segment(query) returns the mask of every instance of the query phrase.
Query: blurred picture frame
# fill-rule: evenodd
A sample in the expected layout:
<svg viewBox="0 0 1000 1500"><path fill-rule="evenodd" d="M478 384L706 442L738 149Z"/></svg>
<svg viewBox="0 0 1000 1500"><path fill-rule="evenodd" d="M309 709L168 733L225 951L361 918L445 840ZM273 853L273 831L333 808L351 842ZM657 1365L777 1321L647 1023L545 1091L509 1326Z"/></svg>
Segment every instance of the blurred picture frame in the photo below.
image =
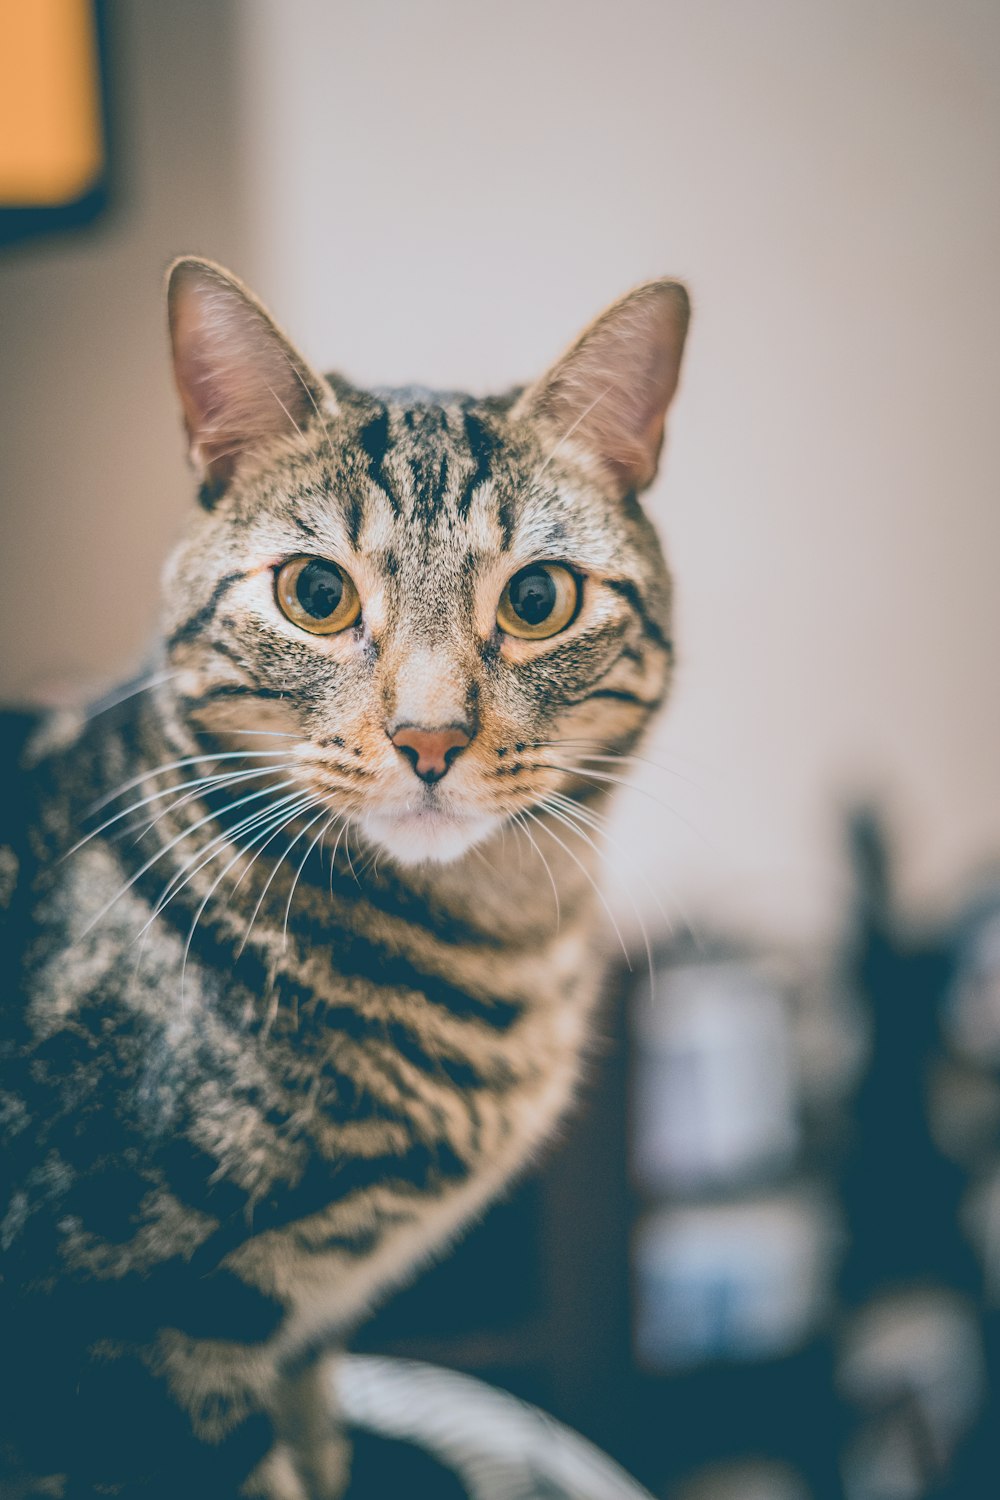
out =
<svg viewBox="0 0 1000 1500"><path fill-rule="evenodd" d="M33 237L69 233L95 222L107 208L110 197L111 112L109 102L110 52L107 7L103 0L32 0L31 4L2 0L0 7L0 249Z"/></svg>

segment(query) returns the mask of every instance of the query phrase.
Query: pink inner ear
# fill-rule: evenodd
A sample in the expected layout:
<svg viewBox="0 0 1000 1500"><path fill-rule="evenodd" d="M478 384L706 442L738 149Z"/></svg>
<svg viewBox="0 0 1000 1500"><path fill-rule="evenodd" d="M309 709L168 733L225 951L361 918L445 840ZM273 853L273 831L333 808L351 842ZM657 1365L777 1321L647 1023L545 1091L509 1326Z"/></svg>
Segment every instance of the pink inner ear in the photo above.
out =
<svg viewBox="0 0 1000 1500"><path fill-rule="evenodd" d="M194 462L210 481L224 487L244 455L274 439L301 431L317 407L311 386L319 385L264 312L237 287L207 268L188 271L182 267L176 274L169 294L175 377L181 399Z"/></svg>
<svg viewBox="0 0 1000 1500"><path fill-rule="evenodd" d="M520 414L541 416L559 444L598 459L620 493L645 488L655 475L667 410L677 385L688 315L686 292L675 283L657 282L638 289L601 316L545 378L522 398Z"/></svg>

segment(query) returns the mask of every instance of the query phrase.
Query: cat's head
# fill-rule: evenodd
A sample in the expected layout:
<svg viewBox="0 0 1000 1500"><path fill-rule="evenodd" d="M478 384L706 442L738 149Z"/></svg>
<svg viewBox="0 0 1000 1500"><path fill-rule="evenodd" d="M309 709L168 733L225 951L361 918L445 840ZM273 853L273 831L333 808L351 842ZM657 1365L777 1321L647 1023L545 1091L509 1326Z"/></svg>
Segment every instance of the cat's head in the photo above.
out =
<svg viewBox="0 0 1000 1500"><path fill-rule="evenodd" d="M173 700L189 729L212 747L273 753L286 796L312 796L402 863L454 859L513 817L532 815L554 796L607 784L569 771L588 752L628 748L666 694L671 672L669 577L658 539L636 497L654 477L669 403L676 387L688 316L685 289L670 280L643 284L604 313L543 377L523 391L492 400L411 390L369 393L313 371L238 280L209 262L184 258L171 269L168 297L174 366L194 462L201 476L201 508L167 569L165 634Z"/></svg>

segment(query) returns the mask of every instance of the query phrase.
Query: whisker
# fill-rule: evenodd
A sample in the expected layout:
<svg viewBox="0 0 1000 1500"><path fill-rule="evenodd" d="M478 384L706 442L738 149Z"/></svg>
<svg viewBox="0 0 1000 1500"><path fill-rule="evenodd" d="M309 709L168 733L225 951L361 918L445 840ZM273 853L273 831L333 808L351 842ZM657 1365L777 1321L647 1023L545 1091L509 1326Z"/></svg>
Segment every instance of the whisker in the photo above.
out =
<svg viewBox="0 0 1000 1500"><path fill-rule="evenodd" d="M477 845L472 845L467 852L472 855L478 858L492 876L496 876L496 868L494 863L488 860L483 850Z"/></svg>
<svg viewBox="0 0 1000 1500"><path fill-rule="evenodd" d="M560 900L557 885L549 865L526 823L522 821L522 813L515 812L513 816L514 820L527 837L542 863L549 880L553 892L556 916L556 930L559 931L561 926L561 911Z"/></svg>
<svg viewBox="0 0 1000 1500"><path fill-rule="evenodd" d="M575 816L588 821L590 826L602 834L609 844L623 854L627 852L619 841L614 839L607 829L608 820L591 808L584 808L572 798L559 792L546 793L547 798L556 799L568 811L572 807ZM636 871L653 900L665 925L673 936L676 931L676 923L673 916L665 908L656 888L641 868ZM697 944L701 947L701 940L697 928L697 924L675 892L673 898L677 906L680 919Z"/></svg>
<svg viewBox="0 0 1000 1500"><path fill-rule="evenodd" d="M655 804L680 821L710 849L715 847L711 839L682 813L646 788L624 777L620 777L608 772L588 770L584 767L559 764L539 763L536 769L545 769L557 771L601 784L613 785L627 787L645 796Z"/></svg>
<svg viewBox="0 0 1000 1500"><path fill-rule="evenodd" d="M135 841L137 843L151 831L163 818L176 811L182 806L194 801L208 793L213 793L224 790L243 781L264 774L279 774L296 771L299 767L297 762L285 762L248 772L234 772L217 779L209 778L205 784L196 785L194 791L189 791L158 813L138 834Z"/></svg>
<svg viewBox="0 0 1000 1500"><path fill-rule="evenodd" d="M334 882L336 859L342 836L346 827L347 820L346 816L338 832L330 858L329 889L330 898L332 903L334 897Z"/></svg>
<svg viewBox="0 0 1000 1500"><path fill-rule="evenodd" d="M173 898L225 845L229 845L241 835L263 822L264 829L238 850L222 874L227 873L242 855L269 830L275 819L284 817L289 802L294 802L300 795L299 791L283 798L268 808L246 816L232 828L213 838L208 845L198 850L171 878L160 894L150 916L133 941L138 941L136 972L140 964L148 932L157 918ZM191 868L201 858L196 870Z"/></svg>
<svg viewBox="0 0 1000 1500"><path fill-rule="evenodd" d="M349 817L345 828L344 845L345 853L352 876L360 890L361 886L350 852L349 844L350 824L351 820Z"/></svg>
<svg viewBox="0 0 1000 1500"><path fill-rule="evenodd" d="M287 930L292 901L298 881L312 851L321 840L332 824L337 815L336 812L332 812L326 822L321 828L319 832L309 844L303 857L297 868L291 886L285 908L282 932L282 946L283 952L287 947ZM317 822L322 815L321 812L313 822ZM306 827L312 827L311 823Z"/></svg>
<svg viewBox="0 0 1000 1500"><path fill-rule="evenodd" d="M166 683L178 675L176 671L158 672L150 677L136 679L130 683L125 684L121 690L101 697L85 711L84 718L87 723L129 700Z"/></svg>
<svg viewBox="0 0 1000 1500"><path fill-rule="evenodd" d="M114 790L92 804L88 809L88 815L92 815L146 780L161 774L190 765L210 761L222 760L262 758L288 753L286 749L276 749L272 751L245 751L219 752L186 757L147 769L119 786Z"/></svg>
<svg viewBox="0 0 1000 1500"><path fill-rule="evenodd" d="M533 742L532 748L555 748L566 747L578 755L582 760L625 764L638 764L650 767L683 781L699 790L704 790L700 783L681 772L649 757L630 752L614 751L596 741L555 740ZM589 744L598 744L602 753L591 753L585 748Z"/></svg>
<svg viewBox="0 0 1000 1500"><path fill-rule="evenodd" d="M286 809L287 814L279 827L273 830L250 861L247 867L238 877L228 900L231 900L256 861L272 841L279 835L283 828L288 826L297 817L310 810L315 803L315 797L311 794L303 799L301 805L295 805L290 810ZM257 839L253 839L245 848L250 848Z"/></svg>
<svg viewBox="0 0 1000 1500"><path fill-rule="evenodd" d="M265 884L254 909L237 952L237 958L241 956L245 949L254 924L269 889L282 865L296 843L323 814L322 812L307 823L291 840L282 854L276 862ZM310 804L310 808L315 805L317 800L322 800L314 797ZM324 811L328 804L324 804Z"/></svg>
<svg viewBox="0 0 1000 1500"><path fill-rule="evenodd" d="M560 801L574 810L562 813L553 806L554 797L544 798L540 805L567 827L572 829L596 852L600 853L599 848L577 823L577 818L585 811L570 799L553 794L560 797ZM630 891L623 886L643 940L648 966L651 996L655 992L654 963L650 939L640 911ZM588 820L592 828L616 848L621 848L596 820ZM666 925L673 931L673 925L669 920L649 882L639 872L658 905Z"/></svg>
<svg viewBox="0 0 1000 1500"><path fill-rule="evenodd" d="M199 921L216 889L234 865L261 839L266 840L251 861L251 865L271 840L299 814L300 809L295 807L289 811L287 807L279 811L272 807L266 815L264 825L249 842L240 848L213 882L196 911L186 940L182 962L180 988L180 998L183 1005L187 962L191 945ZM242 879L242 874L230 896L235 893ZM304 807L311 805L310 799L304 799ZM198 869L210 861L205 859ZM186 878L191 879L197 871Z"/></svg>
<svg viewBox="0 0 1000 1500"><path fill-rule="evenodd" d="M549 834L579 868L601 902L616 934L628 969L632 971L631 961L620 928L606 899L595 881L582 862L548 824L528 809L522 809L523 814Z"/></svg>
<svg viewBox="0 0 1000 1500"><path fill-rule="evenodd" d="M562 738L555 740L531 742L530 747L539 746L593 746L599 750L613 754L631 755L635 752L617 752L613 745L596 737L578 739ZM681 751L672 746L658 745L656 751L670 760L686 764L700 770L709 768L703 757L689 754ZM651 765L662 770L670 771L671 767L648 756L643 758Z"/></svg>
<svg viewBox="0 0 1000 1500"><path fill-rule="evenodd" d="M220 816L218 812L212 811L184 829L147 860L91 920L82 931L76 941L82 941L127 892L174 847L206 824ZM264 788L239 799L224 811L229 812L249 802L270 794L276 788Z"/></svg>
<svg viewBox="0 0 1000 1500"><path fill-rule="evenodd" d="M241 874L230 894L230 900L251 867L273 837L305 807L311 806L311 794L302 794L302 788L264 810L248 815L232 828L212 839L208 846L197 851L171 879L161 893L153 912L136 937L139 943L135 969L137 973L140 964L147 934L153 923L169 902L198 871L211 861L224 845L230 845L240 835L261 824L257 833L242 846L238 846L235 855L226 866L220 879L261 839L266 840ZM207 894L205 905L216 887L218 880ZM195 926L201 914L203 907L196 913ZM195 870L191 868L200 858L201 862Z"/></svg>
<svg viewBox="0 0 1000 1500"><path fill-rule="evenodd" d="M148 932L153 923L173 898L222 848L223 841L218 835L206 849L199 850L176 874L161 893L154 911L137 936L139 945L136 963L136 971L140 964ZM244 832L263 821L263 829L238 850L222 873L220 880L258 839L265 836L275 822L284 819L285 813L272 807L243 819L231 833ZM194 931L205 907L218 883L218 879L213 884L197 911L186 941L182 963L180 997L183 1002L187 957ZM200 856L208 854L195 868L191 869ZM290 817L296 815L293 808ZM286 803L290 799L286 798L281 802Z"/></svg>
<svg viewBox="0 0 1000 1500"><path fill-rule="evenodd" d="M290 805L300 800L310 804L312 795L300 787L267 807L244 816L236 825L214 836L207 845L201 847L175 872L161 892L147 926L161 913L169 902L208 863L226 847L231 847L241 836L263 823L268 824L273 817L284 814ZM290 780L271 789L277 791L296 784Z"/></svg>
<svg viewBox="0 0 1000 1500"><path fill-rule="evenodd" d="M61 858L69 857L122 819L155 801L192 787L197 790L181 797L162 812L161 817L195 797L203 790L214 789L267 773L295 769L294 762L242 772L230 772L215 776L200 777L164 788L132 804L103 823L74 844ZM160 818L156 818L146 826L139 838L149 831Z"/></svg>
<svg viewBox="0 0 1000 1500"><path fill-rule="evenodd" d="M266 731L246 729L232 729L224 731L228 734L236 734L257 737L274 737L300 739L302 738L301 734L297 731Z"/></svg>
<svg viewBox="0 0 1000 1500"><path fill-rule="evenodd" d="M600 746L601 753L582 753L581 760L613 763L642 764L674 776L701 791L705 790L702 784L676 770L648 757L613 750L603 742L595 739L582 740L561 739L557 740L532 742L531 748L564 746L574 748L592 744ZM631 787L648 797L681 822L710 847L715 847L711 839L675 807L656 797L645 787L638 786L631 780L621 780L620 784ZM703 943L698 924L675 891L673 897L681 920L697 945L702 948ZM666 925L672 933L676 930L674 919L665 909L655 889L641 871L640 876L653 897ZM548 769L559 769L597 782L602 774L581 766L549 766ZM595 809L587 809L592 815Z"/></svg>

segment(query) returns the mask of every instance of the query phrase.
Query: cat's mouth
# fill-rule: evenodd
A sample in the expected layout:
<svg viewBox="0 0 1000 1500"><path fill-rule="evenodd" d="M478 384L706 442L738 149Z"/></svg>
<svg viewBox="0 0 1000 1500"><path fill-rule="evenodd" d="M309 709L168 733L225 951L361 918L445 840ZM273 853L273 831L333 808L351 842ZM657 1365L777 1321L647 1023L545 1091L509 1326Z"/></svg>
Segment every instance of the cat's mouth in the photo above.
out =
<svg viewBox="0 0 1000 1500"><path fill-rule="evenodd" d="M461 808L441 802L430 793L422 799L415 797L400 805L365 812L358 821L364 834L369 841L383 849L400 863L410 865L426 862L445 863L458 859L495 829L499 819L479 810Z"/></svg>

